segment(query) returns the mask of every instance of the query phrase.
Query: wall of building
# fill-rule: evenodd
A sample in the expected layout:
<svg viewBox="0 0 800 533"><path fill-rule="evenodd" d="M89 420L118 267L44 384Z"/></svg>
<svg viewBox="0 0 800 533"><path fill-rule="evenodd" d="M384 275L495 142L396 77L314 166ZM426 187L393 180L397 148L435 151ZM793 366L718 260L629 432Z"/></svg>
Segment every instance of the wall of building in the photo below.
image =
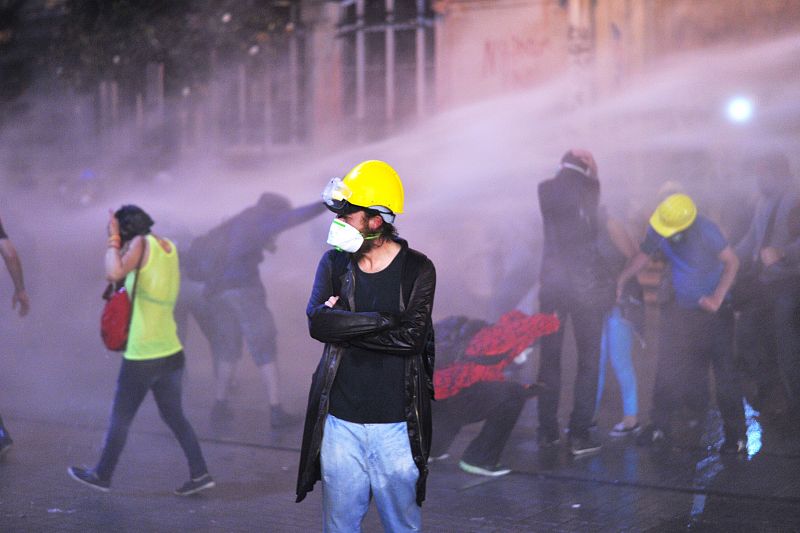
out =
<svg viewBox="0 0 800 533"><path fill-rule="evenodd" d="M564 96L579 105L600 95L609 93L647 70L668 55L729 43L750 42L800 30L800 2L796 0L438 0L432 3L435 12L434 33L433 72L424 76L425 91L434 97L433 111L441 111L532 87L566 74L575 80L576 93ZM344 63L343 44L338 28L344 4L323 0L304 0L303 23L308 31L306 44L309 109L307 116L315 142L335 143L342 125L354 120L343 109L347 74ZM412 122L417 117L390 117L397 127ZM416 115L430 112L427 103ZM397 72L396 76L420 74Z"/></svg>
<svg viewBox="0 0 800 533"><path fill-rule="evenodd" d="M555 0L465 0L439 3L436 31L436 84L437 106L440 110L491 97L514 90L534 86L564 71L567 66L567 11Z"/></svg>
<svg viewBox="0 0 800 533"><path fill-rule="evenodd" d="M783 33L800 30L800 2L793 0L654 0L649 15L648 49L649 55L658 56L730 42L745 42L774 37Z"/></svg>
<svg viewBox="0 0 800 533"><path fill-rule="evenodd" d="M592 19L595 59L593 69L597 92L606 92L651 67L664 57L712 46L748 43L800 31L800 1L790 0L597 0L592 8Z"/></svg>

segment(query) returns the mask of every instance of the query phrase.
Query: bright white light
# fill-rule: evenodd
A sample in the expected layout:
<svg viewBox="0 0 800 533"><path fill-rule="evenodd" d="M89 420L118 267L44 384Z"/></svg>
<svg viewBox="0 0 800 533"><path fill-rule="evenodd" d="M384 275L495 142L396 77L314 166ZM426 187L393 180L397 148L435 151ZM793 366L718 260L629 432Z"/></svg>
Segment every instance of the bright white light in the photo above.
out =
<svg viewBox="0 0 800 533"><path fill-rule="evenodd" d="M747 122L752 118L754 110L753 102L749 99L745 97L735 97L728 102L726 113L729 119L734 122L741 123Z"/></svg>

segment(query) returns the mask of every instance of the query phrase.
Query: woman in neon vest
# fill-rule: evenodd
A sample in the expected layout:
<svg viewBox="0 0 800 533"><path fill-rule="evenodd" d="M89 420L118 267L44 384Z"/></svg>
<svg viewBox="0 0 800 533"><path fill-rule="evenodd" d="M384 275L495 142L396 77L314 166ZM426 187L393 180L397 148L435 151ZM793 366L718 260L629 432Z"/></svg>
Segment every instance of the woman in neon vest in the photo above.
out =
<svg viewBox="0 0 800 533"><path fill-rule="evenodd" d="M103 492L109 491L112 474L126 441L129 428L138 409L148 392L152 391L161 416L175 435L189 462L190 480L174 491L178 495L189 495L214 486L193 428L184 415L182 407L182 378L185 361L181 343L178 338L173 313L179 290L180 280L178 252L171 240L152 234L150 230L154 222L146 212L134 205L125 205L110 216L108 227L109 236L105 264L107 278L113 282L125 280L126 289L132 298L133 306L128 339L117 383L110 425L100 459L93 469L70 467L67 472L75 480Z"/></svg>

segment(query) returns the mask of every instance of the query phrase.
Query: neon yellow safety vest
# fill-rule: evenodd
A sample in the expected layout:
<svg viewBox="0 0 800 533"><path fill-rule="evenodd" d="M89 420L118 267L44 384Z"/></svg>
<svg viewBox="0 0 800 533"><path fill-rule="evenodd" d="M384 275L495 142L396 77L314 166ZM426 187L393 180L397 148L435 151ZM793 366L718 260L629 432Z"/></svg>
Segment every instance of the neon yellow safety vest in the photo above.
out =
<svg viewBox="0 0 800 533"><path fill-rule="evenodd" d="M152 235L147 235L146 240L149 256L145 264L141 266L134 300L134 307L126 350L124 356L128 360L148 360L172 355L183 349L178 337L173 312L179 292L180 278L178 252L173 243L165 238L170 245L172 251L166 252ZM135 270L127 274L125 285L129 295L132 295Z"/></svg>

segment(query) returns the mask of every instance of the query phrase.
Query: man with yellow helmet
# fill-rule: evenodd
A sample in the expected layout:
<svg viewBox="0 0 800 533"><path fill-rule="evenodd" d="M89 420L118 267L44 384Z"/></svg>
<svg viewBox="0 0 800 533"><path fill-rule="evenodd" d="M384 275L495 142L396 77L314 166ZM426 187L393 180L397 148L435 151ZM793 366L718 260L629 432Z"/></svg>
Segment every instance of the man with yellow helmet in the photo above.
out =
<svg viewBox="0 0 800 533"><path fill-rule="evenodd" d="M647 234L638 254L633 257L618 279L618 294L627 281L646 266L651 256L661 252L670 266L674 297L661 310L659 350L650 424L640 436L638 443L664 445L667 440L671 411L684 405L696 411L706 408L703 392L695 390L699 375L707 375L709 363L714 371L717 404L723 419L725 439L719 451L729 453L741 453L746 451L745 423L741 392L733 365L733 334L734 318L728 295L738 269L739 261L735 253L715 224L698 213L695 203L687 194L671 194L661 202L651 217ZM694 412L701 421L704 413Z"/></svg>
<svg viewBox="0 0 800 533"><path fill-rule="evenodd" d="M404 212L404 188L396 171L384 161L362 161L342 179L332 179L322 194L326 206L335 213L327 240L335 248L325 253L319 264L307 310L310 335L326 345L311 383L297 484L297 501L301 501L317 480L323 479L323 518L325 531L357 531L373 497L387 531L418 531L421 526L421 504L424 499L431 434L430 400L433 396L433 333L431 317L436 277L433 263L397 236L395 216Z"/></svg>

